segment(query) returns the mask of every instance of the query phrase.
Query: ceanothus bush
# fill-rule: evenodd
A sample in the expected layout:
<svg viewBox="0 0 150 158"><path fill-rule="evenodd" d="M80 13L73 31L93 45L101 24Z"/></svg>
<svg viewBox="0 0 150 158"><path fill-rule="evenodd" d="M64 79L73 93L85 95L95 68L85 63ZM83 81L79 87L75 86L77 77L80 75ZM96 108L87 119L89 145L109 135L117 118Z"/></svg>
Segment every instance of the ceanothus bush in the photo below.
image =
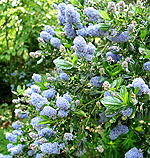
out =
<svg viewBox="0 0 150 158"><path fill-rule="evenodd" d="M150 152L149 134L150 126L149 122L150 102L150 75L149 71L150 65L149 61L150 55L149 47L148 43L149 29L148 23L149 19L147 15L149 10L148 4L144 1L138 0L137 3L128 4L123 1L112 1L106 0L101 2L97 1L72 0L60 3L52 4L52 7L57 10L58 25L54 26L46 25L44 31L41 31L39 41L41 55L31 55L42 63L44 55L45 60L50 56L55 66L54 70L50 69L46 74L33 74L32 79L35 81L27 88L18 89L15 93L19 99L14 101L16 104L15 114L18 120L11 125L16 130L6 134L6 138L12 143L6 146L11 155L6 156L0 155L0 157L33 157L37 158L46 157L100 157L104 158L109 157L128 158L149 157ZM48 59L44 61L50 62Z"/></svg>

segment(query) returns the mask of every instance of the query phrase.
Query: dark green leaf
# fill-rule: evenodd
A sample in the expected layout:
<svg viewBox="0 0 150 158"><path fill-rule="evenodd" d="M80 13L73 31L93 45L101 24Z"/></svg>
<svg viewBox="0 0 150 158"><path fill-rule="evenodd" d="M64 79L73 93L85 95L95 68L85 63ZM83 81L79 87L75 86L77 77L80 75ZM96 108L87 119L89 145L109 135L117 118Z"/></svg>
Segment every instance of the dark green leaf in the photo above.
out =
<svg viewBox="0 0 150 158"><path fill-rule="evenodd" d="M137 95L139 91L139 87L136 87L134 91L134 94Z"/></svg>
<svg viewBox="0 0 150 158"><path fill-rule="evenodd" d="M100 10L100 12L99 12L101 17L108 20L111 20L108 13L106 11Z"/></svg>
<svg viewBox="0 0 150 158"><path fill-rule="evenodd" d="M123 104L123 102L119 101L121 100L117 98L112 96L108 96L103 98L102 97L101 102L106 108L114 110L117 110L121 108Z"/></svg>
<svg viewBox="0 0 150 158"><path fill-rule="evenodd" d="M73 58L72 63L76 66L77 65L78 57L76 53L75 54Z"/></svg>
<svg viewBox="0 0 150 158"><path fill-rule="evenodd" d="M71 0L71 3L78 6L79 4L80 3L76 0Z"/></svg>
<svg viewBox="0 0 150 158"><path fill-rule="evenodd" d="M127 86L123 85L120 90L120 94L122 98L124 98L127 91L126 87Z"/></svg>
<svg viewBox="0 0 150 158"><path fill-rule="evenodd" d="M100 22L99 27L100 29L104 31L105 31L109 30L111 26L109 24L101 23Z"/></svg>

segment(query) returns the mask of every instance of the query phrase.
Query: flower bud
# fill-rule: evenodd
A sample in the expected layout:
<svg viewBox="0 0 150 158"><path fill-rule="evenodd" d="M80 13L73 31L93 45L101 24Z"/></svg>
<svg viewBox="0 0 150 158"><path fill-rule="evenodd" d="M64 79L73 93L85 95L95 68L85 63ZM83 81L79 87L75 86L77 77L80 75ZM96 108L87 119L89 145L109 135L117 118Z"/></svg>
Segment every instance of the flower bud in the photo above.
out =
<svg viewBox="0 0 150 158"><path fill-rule="evenodd" d="M104 90L108 90L110 87L110 85L108 81L105 81L103 84Z"/></svg>
<svg viewBox="0 0 150 158"><path fill-rule="evenodd" d="M123 69L128 68L128 62L127 61L123 61L122 66Z"/></svg>

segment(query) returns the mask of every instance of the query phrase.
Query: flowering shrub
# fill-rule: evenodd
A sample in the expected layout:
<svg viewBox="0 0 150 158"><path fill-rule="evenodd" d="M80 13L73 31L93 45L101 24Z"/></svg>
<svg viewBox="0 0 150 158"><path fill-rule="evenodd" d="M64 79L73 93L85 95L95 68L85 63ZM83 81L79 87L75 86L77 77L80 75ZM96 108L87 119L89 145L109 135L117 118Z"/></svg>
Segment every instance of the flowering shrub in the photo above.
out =
<svg viewBox="0 0 150 158"><path fill-rule="evenodd" d="M149 157L150 151L149 132L150 126L149 121L150 85L149 62L150 52L148 46L149 26L148 24L149 20L147 15L149 12L149 8L145 6L145 2L138 0L136 4L127 4L123 1L114 2L104 1L100 3L96 2L71 0L71 2L61 3L57 5L53 4L58 12L58 25L55 30L50 26L46 26L44 31L41 31L39 41L43 50L42 55L46 57L51 56L54 58L59 55L59 57L53 61L56 67L54 70L45 74L33 74L32 79L36 82L26 89L20 87L15 93L19 98L13 102L17 102L15 113L19 119L11 125L14 129L13 133L7 133L6 138L11 142L7 147L13 157L76 157L129 157L127 158ZM34 53L29 55L36 58ZM8 156L0 155L2 157L12 157Z"/></svg>

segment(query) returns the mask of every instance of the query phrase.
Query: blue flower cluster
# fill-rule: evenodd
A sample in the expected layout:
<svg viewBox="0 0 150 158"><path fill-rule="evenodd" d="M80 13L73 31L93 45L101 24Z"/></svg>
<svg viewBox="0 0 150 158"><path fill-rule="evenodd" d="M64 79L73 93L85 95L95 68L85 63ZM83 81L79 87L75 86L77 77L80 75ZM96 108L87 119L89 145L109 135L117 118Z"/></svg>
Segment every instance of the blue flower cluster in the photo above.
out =
<svg viewBox="0 0 150 158"><path fill-rule="evenodd" d="M60 154L60 151L59 144L56 142L52 143L45 143L40 146L42 153L49 154Z"/></svg>
<svg viewBox="0 0 150 158"><path fill-rule="evenodd" d="M146 62L144 65L144 69L149 72L150 72L150 61Z"/></svg>
<svg viewBox="0 0 150 158"><path fill-rule="evenodd" d="M143 158L143 156L142 152L135 147L131 149L125 154L125 158Z"/></svg>
<svg viewBox="0 0 150 158"><path fill-rule="evenodd" d="M43 137L48 138L54 134L55 134L57 133L48 127L45 128L41 129L43 130L38 131L38 135L41 137Z"/></svg>
<svg viewBox="0 0 150 158"><path fill-rule="evenodd" d="M124 31L126 32L122 32L119 36L118 34L118 32L116 36L112 36L111 38L112 42L118 42L116 43L122 42L126 42L130 39L128 31Z"/></svg>
<svg viewBox="0 0 150 158"><path fill-rule="evenodd" d="M44 155L42 153L40 154L36 154L36 157L34 158L40 158Z"/></svg>
<svg viewBox="0 0 150 158"><path fill-rule="evenodd" d="M35 117L31 120L31 124L34 129L38 131L43 129L46 125L47 124L38 124L39 122L43 120L44 119L42 119L39 117Z"/></svg>
<svg viewBox="0 0 150 158"><path fill-rule="evenodd" d="M133 111L133 109L129 107L130 108L125 109L127 110L122 110L120 111L123 116L125 116L130 117Z"/></svg>
<svg viewBox="0 0 150 158"><path fill-rule="evenodd" d="M56 106L60 108L61 110L65 110L69 109L71 105L70 104L67 99L66 99L62 97L58 97L56 101Z"/></svg>
<svg viewBox="0 0 150 158"><path fill-rule="evenodd" d="M65 14L66 4L64 3L60 3L58 6L58 8L60 12L58 15L58 19L61 24L65 24Z"/></svg>
<svg viewBox="0 0 150 158"><path fill-rule="evenodd" d="M32 93L31 98L31 100L32 104L36 106L36 110L39 111L40 111L44 104L49 105L49 100L48 102L47 98L43 97L40 95L36 93Z"/></svg>
<svg viewBox="0 0 150 158"><path fill-rule="evenodd" d="M66 33L67 37L72 38L74 38L76 34L74 29L70 23L66 23L65 26L65 35Z"/></svg>
<svg viewBox="0 0 150 158"><path fill-rule="evenodd" d="M73 136L73 134L71 133L65 133L64 135L64 139L68 140L72 140Z"/></svg>
<svg viewBox="0 0 150 158"><path fill-rule="evenodd" d="M12 127L17 130L22 126L22 123L18 121L12 123Z"/></svg>
<svg viewBox="0 0 150 158"><path fill-rule="evenodd" d="M59 78L60 76L60 78L64 83L67 79L68 81L68 75L66 73L62 72L61 71Z"/></svg>
<svg viewBox="0 0 150 158"><path fill-rule="evenodd" d="M63 99L64 97L67 101L68 99L69 104L72 100L71 96L67 93L63 95Z"/></svg>
<svg viewBox="0 0 150 158"><path fill-rule="evenodd" d="M6 155L0 154L0 158L12 158L12 156L8 155Z"/></svg>
<svg viewBox="0 0 150 158"><path fill-rule="evenodd" d="M48 25L45 26L45 31L51 35L53 36L57 34L56 33L52 27Z"/></svg>
<svg viewBox="0 0 150 158"><path fill-rule="evenodd" d="M86 42L82 36L78 36L74 39L73 44L74 42L74 48L75 52L78 56L79 58L83 57L86 58L84 59L88 61L90 60L94 57L95 49L96 49L94 45L91 43L90 42L87 46Z"/></svg>
<svg viewBox="0 0 150 158"><path fill-rule="evenodd" d="M90 21L99 22L101 21L99 21L100 17L99 14L96 9L95 9L92 7L88 7L84 9L84 14L88 16L90 19Z"/></svg>
<svg viewBox="0 0 150 158"><path fill-rule="evenodd" d="M119 124L121 125L118 125L110 131L110 132L109 136L111 140L114 140L123 133L123 134L127 134L129 130L127 126L125 125Z"/></svg>
<svg viewBox="0 0 150 158"><path fill-rule="evenodd" d="M87 27L84 27L78 30L77 31L77 35L80 36L86 37L87 36L94 37L98 37L102 36L107 37L109 35L107 31L103 31L100 29L100 25L98 24L94 24L96 25L91 25Z"/></svg>
<svg viewBox="0 0 150 158"><path fill-rule="evenodd" d="M122 57L120 54L115 55L115 54L111 52L107 52L106 55L107 59L110 55L114 61L115 62L119 61Z"/></svg>
<svg viewBox="0 0 150 158"><path fill-rule="evenodd" d="M15 109L15 115L19 117L19 118L23 118L27 119L28 117L29 112L25 113L21 110L19 109Z"/></svg>
<svg viewBox="0 0 150 158"><path fill-rule="evenodd" d="M55 118L55 117L57 113L57 112L54 108L49 106L45 106L41 112L40 111L40 115L45 115L51 118Z"/></svg>
<svg viewBox="0 0 150 158"><path fill-rule="evenodd" d="M37 74L34 73L32 77L32 79L36 82L41 82L41 75Z"/></svg>
<svg viewBox="0 0 150 158"><path fill-rule="evenodd" d="M36 152L32 150L28 150L27 154L30 156L33 156L35 153Z"/></svg>
<svg viewBox="0 0 150 158"><path fill-rule="evenodd" d="M55 46L54 47L59 49L62 44L60 40L61 39L55 38L57 37L52 37L50 41L51 41L51 45Z"/></svg>
<svg viewBox="0 0 150 158"><path fill-rule="evenodd" d="M31 85L31 94L34 93L41 93L40 87L39 87L36 85Z"/></svg>
<svg viewBox="0 0 150 158"><path fill-rule="evenodd" d="M134 90L136 87L139 87L139 90L138 95L142 95L143 93L146 94L150 94L150 90L148 86L148 84L147 86L142 78L137 78L135 79L134 79L131 85L133 88L134 86Z"/></svg>
<svg viewBox="0 0 150 158"><path fill-rule="evenodd" d="M44 90L42 94L43 96L44 97L48 99L56 97L55 96L55 92L56 92L52 87L51 89L45 90Z"/></svg>
<svg viewBox="0 0 150 158"><path fill-rule="evenodd" d="M10 148L9 149L8 151L10 151L12 156L22 153L22 150L25 145L19 144L18 145Z"/></svg>
<svg viewBox="0 0 150 158"><path fill-rule="evenodd" d="M10 142L14 143L17 142L17 135L15 135L10 133L6 133L6 140L7 138Z"/></svg>
<svg viewBox="0 0 150 158"><path fill-rule="evenodd" d="M99 81L100 77L98 76L94 76L96 77L92 77L90 81L91 82L89 83L95 87L101 87L103 83L105 78L103 76L102 79L101 84Z"/></svg>

